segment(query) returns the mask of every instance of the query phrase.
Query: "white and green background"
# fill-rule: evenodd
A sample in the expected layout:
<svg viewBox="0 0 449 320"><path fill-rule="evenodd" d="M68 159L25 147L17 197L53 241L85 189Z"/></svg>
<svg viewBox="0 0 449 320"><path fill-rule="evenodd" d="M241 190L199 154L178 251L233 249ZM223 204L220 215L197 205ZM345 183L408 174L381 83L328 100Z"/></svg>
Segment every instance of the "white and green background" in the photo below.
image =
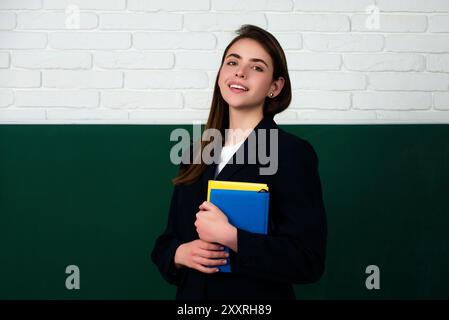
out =
<svg viewBox="0 0 449 320"><path fill-rule="evenodd" d="M288 109L274 118L282 128L311 142L317 153L329 228L327 269L319 283L294 286L299 299L449 299L449 0L276 0L272 1L232 0L67 0L0 0L0 299L173 299L175 288L164 282L149 257L155 238L164 230L177 166L170 162L170 131L182 127L192 131L192 123L206 123L213 86L223 51L241 24L255 24L276 35L286 53L294 97ZM79 269L79 289L68 289L66 268L73 265Z"/></svg>

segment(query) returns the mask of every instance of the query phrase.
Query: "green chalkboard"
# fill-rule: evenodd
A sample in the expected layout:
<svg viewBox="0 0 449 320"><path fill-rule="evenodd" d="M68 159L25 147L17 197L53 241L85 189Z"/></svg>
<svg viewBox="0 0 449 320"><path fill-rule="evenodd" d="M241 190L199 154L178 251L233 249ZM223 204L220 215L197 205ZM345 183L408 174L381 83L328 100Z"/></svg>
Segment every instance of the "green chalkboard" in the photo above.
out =
<svg viewBox="0 0 449 320"><path fill-rule="evenodd" d="M150 253L155 239L165 226L172 189L171 181L178 167L170 163L169 152L173 143L169 138L171 130L181 127L191 130L191 126L159 125L0 125L0 299L173 299L176 288L165 283L150 260ZM327 269L321 281L315 284L296 286L297 296L302 299L358 299L449 298L449 202L446 195L449 190L449 125L280 125L283 129L309 140L319 156L322 185L329 226ZM380 269L380 289L367 290L365 268L374 264ZM80 290L66 289L66 268L74 264L80 269Z"/></svg>

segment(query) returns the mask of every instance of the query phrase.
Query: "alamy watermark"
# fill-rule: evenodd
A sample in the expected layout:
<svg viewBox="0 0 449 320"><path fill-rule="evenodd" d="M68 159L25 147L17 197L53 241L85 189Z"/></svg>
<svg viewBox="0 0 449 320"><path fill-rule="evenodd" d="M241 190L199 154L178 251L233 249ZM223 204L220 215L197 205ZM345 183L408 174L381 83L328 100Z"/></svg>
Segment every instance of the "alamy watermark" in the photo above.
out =
<svg viewBox="0 0 449 320"><path fill-rule="evenodd" d="M367 6L365 11L368 16L366 18L365 23L365 27L369 30L379 30L380 28L380 10L378 6L374 5L369 5L371 6Z"/></svg>
<svg viewBox="0 0 449 320"><path fill-rule="evenodd" d="M262 165L259 169L259 175L273 175L277 172L278 166L278 129L258 129L253 130L233 129L225 129L225 141L231 144L237 141L247 140L247 153L245 154L244 142L236 151L236 159L235 164L254 164L258 163ZM193 152L191 152L191 142L189 130L178 128L172 131L170 135L170 141L179 141L170 149L170 161L175 165L192 163L200 165L201 161L206 164L219 163L223 139L221 132L216 129L206 129L201 135L201 125L198 123L194 123L193 128ZM209 143L201 150L200 139ZM233 157L228 163L233 164ZM255 131L257 130L257 138Z"/></svg>
<svg viewBox="0 0 449 320"><path fill-rule="evenodd" d="M366 278L365 283L365 285L368 290L372 290L374 289L379 290L380 288L380 270L378 266L376 265L368 265L365 270L365 273L370 275Z"/></svg>
<svg viewBox="0 0 449 320"><path fill-rule="evenodd" d="M79 290L80 288L80 270L78 266L76 265L68 265L66 268L65 273L70 275L66 277L65 285L67 290Z"/></svg>

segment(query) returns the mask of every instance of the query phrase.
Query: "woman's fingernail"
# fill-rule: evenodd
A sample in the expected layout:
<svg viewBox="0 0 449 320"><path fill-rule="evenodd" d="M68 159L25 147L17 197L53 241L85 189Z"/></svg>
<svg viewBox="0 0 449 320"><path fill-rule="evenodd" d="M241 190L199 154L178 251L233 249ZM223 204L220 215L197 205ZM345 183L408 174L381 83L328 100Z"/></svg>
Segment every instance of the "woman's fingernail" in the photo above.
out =
<svg viewBox="0 0 449 320"><path fill-rule="evenodd" d="M225 257L229 257L229 253L225 253Z"/></svg>

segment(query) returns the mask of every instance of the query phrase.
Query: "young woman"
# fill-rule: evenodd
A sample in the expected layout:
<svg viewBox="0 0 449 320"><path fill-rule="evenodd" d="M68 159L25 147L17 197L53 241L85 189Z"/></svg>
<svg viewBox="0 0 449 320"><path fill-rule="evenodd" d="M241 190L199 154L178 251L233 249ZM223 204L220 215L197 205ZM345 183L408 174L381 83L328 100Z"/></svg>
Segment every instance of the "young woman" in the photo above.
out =
<svg viewBox="0 0 449 320"><path fill-rule="evenodd" d="M237 37L232 40L225 50L215 84L211 108L205 129L217 129L225 139L218 163L207 164L201 159L201 163L181 164L179 173L173 181L175 185L171 200L167 228L157 239L152 254L152 259L167 282L178 286L176 299L296 299L292 284L316 282L324 272L327 234L327 227L318 168L318 158L312 146L306 141L279 128L273 119L274 115L286 109L291 102L291 88L285 55L280 45L273 35L256 26L244 25L237 32ZM268 235L256 234L234 227L220 209L206 200L208 180L218 180L267 183L270 193ZM277 167L274 174L262 175L260 170L266 163L257 158L256 163L250 163L247 157L255 145L249 143L249 133L255 134L257 142L269 146L276 143ZM218 272L217 266L225 263L230 258L232 273ZM245 163L237 163L236 149L245 153ZM230 129L231 134L226 135L227 128L246 132L242 137ZM277 130L276 141L271 141L270 130ZM212 142L200 141L202 148ZM223 250L224 246L230 248L229 255ZM260 135L261 129L265 129L266 135ZM196 156L191 153L190 160ZM272 150L268 146L263 150ZM232 157L232 163L227 161Z"/></svg>

